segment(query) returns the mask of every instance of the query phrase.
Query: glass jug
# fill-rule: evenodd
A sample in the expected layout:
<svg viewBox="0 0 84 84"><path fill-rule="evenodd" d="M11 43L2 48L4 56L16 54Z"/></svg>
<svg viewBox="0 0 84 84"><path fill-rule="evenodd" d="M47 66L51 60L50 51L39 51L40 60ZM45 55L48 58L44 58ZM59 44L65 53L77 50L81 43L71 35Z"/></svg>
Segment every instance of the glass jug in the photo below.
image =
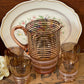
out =
<svg viewBox="0 0 84 84"><path fill-rule="evenodd" d="M17 44L26 50L28 47L30 57L32 61L32 63L31 61L32 65L36 71L43 74L53 72L51 71L55 70L55 66L56 66L59 55L60 47L60 30L62 27L62 26L58 21L49 19L41 19L39 20L35 20L31 22L29 22L26 26L26 28L22 27L23 26L18 26L12 29L11 31L11 35L13 39L14 39ZM14 31L17 29L22 29L28 37L28 45L24 45L26 46L22 45L19 41L17 41L14 35Z"/></svg>

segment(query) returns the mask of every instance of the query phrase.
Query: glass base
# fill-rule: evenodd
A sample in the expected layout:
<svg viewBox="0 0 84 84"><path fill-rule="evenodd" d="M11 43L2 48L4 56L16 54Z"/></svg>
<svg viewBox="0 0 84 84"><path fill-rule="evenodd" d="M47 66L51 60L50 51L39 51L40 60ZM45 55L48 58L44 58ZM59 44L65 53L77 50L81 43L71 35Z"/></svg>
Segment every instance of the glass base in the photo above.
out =
<svg viewBox="0 0 84 84"><path fill-rule="evenodd" d="M27 76L23 77L17 77L13 75L14 81L15 79L16 84L28 84L30 75L29 73Z"/></svg>

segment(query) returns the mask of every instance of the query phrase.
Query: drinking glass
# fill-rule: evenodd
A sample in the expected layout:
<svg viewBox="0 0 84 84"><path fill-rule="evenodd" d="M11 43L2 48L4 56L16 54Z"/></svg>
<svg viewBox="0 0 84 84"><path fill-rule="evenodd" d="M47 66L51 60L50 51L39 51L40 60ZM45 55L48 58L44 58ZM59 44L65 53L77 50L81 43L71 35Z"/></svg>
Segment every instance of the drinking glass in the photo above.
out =
<svg viewBox="0 0 84 84"><path fill-rule="evenodd" d="M71 82L76 79L78 71L79 65L79 59L77 54L78 50L77 52L78 48L76 44L77 43L64 43L63 45L62 43L61 50L61 62L59 67L59 71L61 79L62 79L66 82Z"/></svg>
<svg viewBox="0 0 84 84"><path fill-rule="evenodd" d="M26 57L24 54L24 50L22 48L18 47L13 47L8 49L5 51L5 53L7 62L7 66L8 65L10 70L13 75L13 77L17 84L28 84L28 80L30 76L31 68L30 70L31 66L30 64L30 60L27 55Z"/></svg>

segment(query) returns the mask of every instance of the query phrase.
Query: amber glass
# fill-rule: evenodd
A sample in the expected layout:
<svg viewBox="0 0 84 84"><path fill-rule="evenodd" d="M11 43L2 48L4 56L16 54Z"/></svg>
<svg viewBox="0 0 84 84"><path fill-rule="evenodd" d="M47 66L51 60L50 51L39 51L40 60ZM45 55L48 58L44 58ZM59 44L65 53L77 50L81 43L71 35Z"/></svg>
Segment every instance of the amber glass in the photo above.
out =
<svg viewBox="0 0 84 84"><path fill-rule="evenodd" d="M34 65L35 70L39 72L40 73L48 73L54 70L54 68L56 65L59 54L60 48L60 30L62 26L59 22L54 20L48 19L39 19L41 20L36 20L29 23L28 23L26 27L28 31L28 42L29 46L28 44L29 49L29 53L31 57L32 63L33 67ZM50 69L49 67L50 65Z"/></svg>
<svg viewBox="0 0 84 84"><path fill-rule="evenodd" d="M77 46L75 43L64 43L66 44L62 44L61 49L61 54L62 58L61 56L61 62L59 67L59 71L61 79L62 79L66 82L71 82L75 80L77 76L79 65L79 58L77 54L77 49L78 51Z"/></svg>
<svg viewBox="0 0 84 84"><path fill-rule="evenodd" d="M14 47L7 49L5 52L5 53L7 61L7 63L11 72L12 73L15 80L17 84L28 84L28 78L30 74L30 70L31 72L30 67L31 67L30 63L30 59L28 57L24 55L24 50L22 48L18 47Z"/></svg>

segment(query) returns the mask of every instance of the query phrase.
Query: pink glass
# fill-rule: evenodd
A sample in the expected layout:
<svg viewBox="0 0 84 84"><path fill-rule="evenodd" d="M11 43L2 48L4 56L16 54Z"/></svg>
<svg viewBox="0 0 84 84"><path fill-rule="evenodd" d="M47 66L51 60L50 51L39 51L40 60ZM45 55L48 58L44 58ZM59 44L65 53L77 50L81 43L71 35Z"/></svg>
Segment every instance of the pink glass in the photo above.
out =
<svg viewBox="0 0 84 84"><path fill-rule="evenodd" d="M49 73L55 70L55 67L57 63L59 55L60 47L60 30L62 27L62 26L58 21L49 19L42 19L38 20L35 20L31 22L29 22L26 26L26 28L22 27L23 26L18 26L14 27L11 31L11 35L15 42L25 50L27 49L29 50L29 54L31 59L31 63L35 70L39 73L46 74L44 73ZM14 35L14 31L18 29L22 29L25 33L26 36L27 34L28 40L28 45L23 46L25 45L23 45L19 42L17 40Z"/></svg>
<svg viewBox="0 0 84 84"><path fill-rule="evenodd" d="M71 82L75 80L77 76L79 65L79 58L77 54L78 50L77 52L78 48L76 43L65 43L61 45L61 62L59 68L60 78L64 80L66 82Z"/></svg>

